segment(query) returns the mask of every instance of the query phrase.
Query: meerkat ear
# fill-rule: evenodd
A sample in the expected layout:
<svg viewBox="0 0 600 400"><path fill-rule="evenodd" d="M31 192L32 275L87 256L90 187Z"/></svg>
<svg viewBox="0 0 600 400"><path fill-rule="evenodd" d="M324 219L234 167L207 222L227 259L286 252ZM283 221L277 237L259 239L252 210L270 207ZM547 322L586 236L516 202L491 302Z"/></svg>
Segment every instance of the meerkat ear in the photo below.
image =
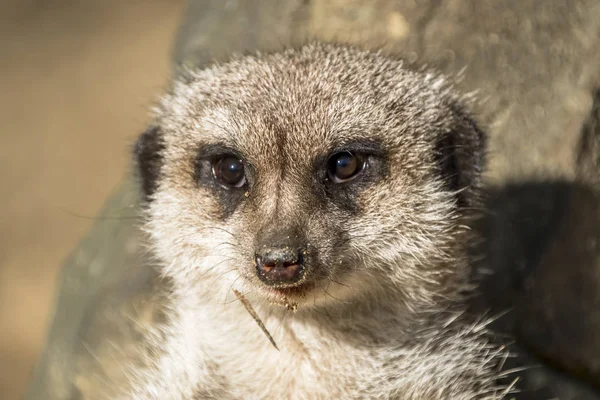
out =
<svg viewBox="0 0 600 400"><path fill-rule="evenodd" d="M584 123L582 129L577 150L576 167L577 178L581 182L591 185L600 191L600 89L596 89L593 96L593 101L591 111Z"/></svg>
<svg viewBox="0 0 600 400"><path fill-rule="evenodd" d="M451 191L456 192L457 204L460 208L475 206L480 201L481 183L485 160L486 137L484 133L477 125L470 115L459 104L451 104L450 107L454 115L454 126L439 138L437 145L436 154L439 168L448 187Z"/></svg>
<svg viewBox="0 0 600 400"><path fill-rule="evenodd" d="M163 162L163 156L162 152L165 147L161 131L158 126L151 126L139 137L134 147L134 155L138 176L141 181L142 190L147 201L156 189L158 179Z"/></svg>

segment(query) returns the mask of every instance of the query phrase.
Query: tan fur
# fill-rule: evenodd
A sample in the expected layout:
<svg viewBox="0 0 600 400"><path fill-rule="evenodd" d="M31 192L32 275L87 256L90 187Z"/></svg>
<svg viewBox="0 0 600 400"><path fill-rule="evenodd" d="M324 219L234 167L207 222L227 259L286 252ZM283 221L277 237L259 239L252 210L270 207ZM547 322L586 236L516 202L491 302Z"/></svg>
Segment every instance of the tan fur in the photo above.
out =
<svg viewBox="0 0 600 400"><path fill-rule="evenodd" d="M146 225L152 248L162 264L162 273L173 280L171 322L156 336L161 355L153 360L153 367L136 374L133 399L192 399L196 398L295 399L348 398L450 399L501 398L506 389L495 386L496 366L503 354L489 344L482 324L463 314L462 293L467 288L468 264L465 245L470 236L465 226L477 201L483 143L458 98L440 75L409 71L396 59L343 46L313 44L279 53L244 57L203 70L186 71L156 109L156 122L163 147L156 189L149 197ZM315 160L347 142L376 141L385 154L378 175L352 198L357 208L352 212L322 198L312 176ZM267 288L256 276L253 256L259 241L288 230L299 226L316 256L308 280L313 288L305 296L284 296ZM194 164L200 147L218 143L237 149L257 173L246 194L230 215L225 216L221 198L194 179ZM435 162L438 140L450 132L453 136L459 174L466 184L458 191L449 189ZM282 351L275 350L231 291L242 291L256 310ZM299 304L296 313L280 306L287 301ZM458 195L467 201L459 206Z"/></svg>

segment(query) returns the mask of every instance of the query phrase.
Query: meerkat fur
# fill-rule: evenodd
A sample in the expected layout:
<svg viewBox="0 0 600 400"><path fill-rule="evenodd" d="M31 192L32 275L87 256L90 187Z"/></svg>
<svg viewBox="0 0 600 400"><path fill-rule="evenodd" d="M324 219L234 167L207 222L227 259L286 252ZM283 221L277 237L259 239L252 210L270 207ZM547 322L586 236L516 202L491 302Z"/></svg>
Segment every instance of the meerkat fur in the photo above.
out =
<svg viewBox="0 0 600 400"><path fill-rule="evenodd" d="M463 101L443 75L411 69L395 57L342 45L312 43L274 53L237 56L228 62L182 73L156 108L152 124L137 142L136 154L144 200L144 217L150 248L160 262L161 273L172 281L168 323L155 334L157 352L147 369L132 374L132 389L124 398L147 399L500 399L511 389L497 385L498 365L506 354L491 343L483 322L465 313L464 299L470 288L467 248L472 236L468 223L478 205L486 137L463 106ZM306 273L292 289L267 286L257 278L255 253L262 245L301 243L306 249ZM327 159L337 152L364 154L363 170L354 181L335 185L326 179ZM247 179L242 188L224 188L215 181L209 162L220 154L233 154L244 162ZM232 290L241 292L258 314L280 349L274 349Z"/></svg>

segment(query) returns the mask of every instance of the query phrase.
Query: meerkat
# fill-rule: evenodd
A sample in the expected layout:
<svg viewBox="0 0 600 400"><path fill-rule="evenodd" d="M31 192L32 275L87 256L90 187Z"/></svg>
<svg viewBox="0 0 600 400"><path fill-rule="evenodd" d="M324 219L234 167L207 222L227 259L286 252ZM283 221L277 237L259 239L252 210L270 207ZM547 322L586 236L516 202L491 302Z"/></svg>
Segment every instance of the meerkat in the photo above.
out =
<svg viewBox="0 0 600 400"><path fill-rule="evenodd" d="M488 339L484 323L468 316L463 305L470 272L467 249L471 236L469 221L478 205L485 151L485 136L466 109L461 98L441 75L412 69L396 58L344 45L313 43L277 52L234 57L230 61L181 74L156 108L152 124L139 138L135 152L144 200L145 229L162 274L172 282L167 323L156 334L156 352L148 368L132 375L132 390L123 398L146 399L501 399L511 388L497 383L498 366L505 354ZM236 293L252 306L277 347L269 342Z"/></svg>

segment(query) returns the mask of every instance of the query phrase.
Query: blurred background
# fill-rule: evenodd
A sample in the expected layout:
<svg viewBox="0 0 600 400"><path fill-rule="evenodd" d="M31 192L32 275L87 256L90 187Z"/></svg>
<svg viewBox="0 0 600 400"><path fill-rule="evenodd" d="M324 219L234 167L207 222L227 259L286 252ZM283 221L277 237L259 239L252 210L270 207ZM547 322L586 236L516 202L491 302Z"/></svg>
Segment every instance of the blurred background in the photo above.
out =
<svg viewBox="0 0 600 400"><path fill-rule="evenodd" d="M184 1L178 0L0 0L0 342L0 398L15 399L22 395L31 369L41 348L51 315L56 280L62 263L89 228L102 204L127 171L130 146L145 125L149 107L170 74L169 55Z"/></svg>

